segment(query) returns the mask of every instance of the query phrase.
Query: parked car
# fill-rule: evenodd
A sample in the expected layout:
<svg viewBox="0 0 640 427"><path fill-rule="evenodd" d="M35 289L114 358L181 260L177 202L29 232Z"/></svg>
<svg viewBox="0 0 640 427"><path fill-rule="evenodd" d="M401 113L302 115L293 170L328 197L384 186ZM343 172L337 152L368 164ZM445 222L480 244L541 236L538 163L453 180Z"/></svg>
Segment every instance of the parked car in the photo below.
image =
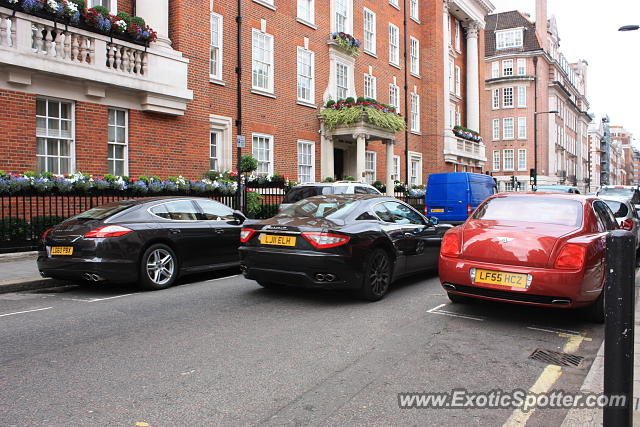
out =
<svg viewBox="0 0 640 427"><path fill-rule="evenodd" d="M480 174L463 172L461 173L442 173L429 175L427 185L425 197L425 215L437 217L440 222L452 224L462 224L474 210L488 197L496 193L496 185L492 176Z"/></svg>
<svg viewBox="0 0 640 427"><path fill-rule="evenodd" d="M120 201L93 208L73 217L46 231L43 237L43 248L39 253L37 264L42 276L77 281L124 283L137 282L145 289L161 289L170 287L181 274L231 267L239 264L237 249L241 227L246 218L241 213L211 199L182 197L172 198L155 197Z"/></svg>
<svg viewBox="0 0 640 427"><path fill-rule="evenodd" d="M634 206L638 210L640 210L640 191L637 186L609 185L603 185L596 193L596 195L601 198L621 198L628 199Z"/></svg>
<svg viewBox="0 0 640 427"><path fill-rule="evenodd" d="M540 192L551 193L564 193L577 194L581 194L578 188L573 186L559 185L541 185L537 187L536 191Z"/></svg>
<svg viewBox="0 0 640 427"><path fill-rule="evenodd" d="M618 224L606 203L596 198L570 194L515 193L495 195L484 202L464 224L445 233L440 253L439 270L441 283L452 302L463 302L473 298L477 298L533 305L566 308L586 308L593 319L599 322L603 321L604 311L603 292L606 276L606 236L613 230L618 229Z"/></svg>
<svg viewBox="0 0 640 427"><path fill-rule="evenodd" d="M300 184L290 189L286 194L280 206L280 210L284 209L292 204L309 197L320 195L355 194L364 194L381 195L380 191L368 184L354 181L337 181L335 182L307 183Z"/></svg>
<svg viewBox="0 0 640 427"><path fill-rule="evenodd" d="M609 207L612 211L617 221L619 222L620 228L632 232L636 240L636 249L638 249L640 242L640 218L638 212L635 207L631 204L629 200L624 199L602 198L602 199Z"/></svg>
<svg viewBox="0 0 640 427"><path fill-rule="evenodd" d="M256 280L262 287L271 288L285 285L303 287L353 290L367 300L375 301L384 297L393 281L402 276L436 268L442 235L452 226L436 225L437 219L429 220L410 206L392 197L369 195L326 195L307 198L288 207L275 217L242 228L240 253L241 269L246 278Z"/></svg>

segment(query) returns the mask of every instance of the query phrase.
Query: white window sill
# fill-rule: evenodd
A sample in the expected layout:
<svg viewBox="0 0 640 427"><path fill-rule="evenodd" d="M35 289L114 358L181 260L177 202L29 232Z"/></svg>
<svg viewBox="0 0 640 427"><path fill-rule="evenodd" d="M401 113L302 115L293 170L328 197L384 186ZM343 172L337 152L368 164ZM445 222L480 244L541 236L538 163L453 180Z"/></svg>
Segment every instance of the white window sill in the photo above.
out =
<svg viewBox="0 0 640 427"><path fill-rule="evenodd" d="M265 7L274 11L278 10L277 9L275 6L268 3L264 1L258 0L253 0L253 2L257 3Z"/></svg>
<svg viewBox="0 0 640 427"><path fill-rule="evenodd" d="M210 76L210 80L209 81L210 83L222 86L226 86L226 82L220 79Z"/></svg>
<svg viewBox="0 0 640 427"><path fill-rule="evenodd" d="M301 18L296 18L296 21L299 23L315 30L317 30L317 26L312 23Z"/></svg>
<svg viewBox="0 0 640 427"><path fill-rule="evenodd" d="M275 99L276 97L274 93L264 91L264 90L252 88L251 93Z"/></svg>
<svg viewBox="0 0 640 427"><path fill-rule="evenodd" d="M371 52L371 51L364 50L364 53L368 54L368 55L373 57L377 59L378 57L375 52Z"/></svg>
<svg viewBox="0 0 640 427"><path fill-rule="evenodd" d="M520 105L516 108L527 108L527 106L524 106Z"/></svg>
<svg viewBox="0 0 640 427"><path fill-rule="evenodd" d="M421 23L418 17L409 16L411 17L409 18L418 24L422 24Z"/></svg>
<svg viewBox="0 0 640 427"><path fill-rule="evenodd" d="M515 107L513 106L504 106L504 104L502 108L505 109L512 109Z"/></svg>
<svg viewBox="0 0 640 427"><path fill-rule="evenodd" d="M314 104L307 101L297 99L297 104L303 106L315 109L319 108Z"/></svg>
<svg viewBox="0 0 640 427"><path fill-rule="evenodd" d="M400 65L399 64L395 64L391 62L389 62L389 65L395 68L400 69L401 69Z"/></svg>
<svg viewBox="0 0 640 427"><path fill-rule="evenodd" d="M410 75L416 78L421 79L421 76L418 74L411 72L410 71Z"/></svg>
<svg viewBox="0 0 640 427"><path fill-rule="evenodd" d="M418 135L418 136L422 135L420 131L411 130L410 133L414 135Z"/></svg>
<svg viewBox="0 0 640 427"><path fill-rule="evenodd" d="M400 10L400 8L399 4L397 5L394 4L390 2L388 3L393 7L398 10Z"/></svg>

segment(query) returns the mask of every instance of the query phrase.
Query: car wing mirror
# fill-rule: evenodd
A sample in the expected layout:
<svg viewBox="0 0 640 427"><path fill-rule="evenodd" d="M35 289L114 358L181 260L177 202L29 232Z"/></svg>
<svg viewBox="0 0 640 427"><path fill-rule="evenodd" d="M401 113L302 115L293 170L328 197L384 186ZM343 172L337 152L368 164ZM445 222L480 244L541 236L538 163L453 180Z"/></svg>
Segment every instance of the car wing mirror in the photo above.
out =
<svg viewBox="0 0 640 427"><path fill-rule="evenodd" d="M243 213L237 210L236 209L233 213L233 216L235 220L234 222L238 224L239 225L243 224L246 220L246 218Z"/></svg>
<svg viewBox="0 0 640 427"><path fill-rule="evenodd" d="M439 224L439 220L438 218L434 216L429 216L431 217L427 217L428 224L431 226L436 226Z"/></svg>

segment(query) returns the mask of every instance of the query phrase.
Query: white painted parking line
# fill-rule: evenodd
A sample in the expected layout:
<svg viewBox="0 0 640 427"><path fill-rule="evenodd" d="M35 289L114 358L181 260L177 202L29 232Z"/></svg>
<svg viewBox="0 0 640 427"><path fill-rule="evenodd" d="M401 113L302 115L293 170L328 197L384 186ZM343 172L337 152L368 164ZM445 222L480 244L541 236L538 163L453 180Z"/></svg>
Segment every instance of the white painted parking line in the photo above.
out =
<svg viewBox="0 0 640 427"><path fill-rule="evenodd" d="M96 302L114 299L128 296L135 295L135 293L129 293L131 294L126 294L109 297L101 298L96 298L86 301L91 303L93 302Z"/></svg>
<svg viewBox="0 0 640 427"><path fill-rule="evenodd" d="M462 318L471 320L480 321L484 321L485 319L483 318L471 316L464 315L440 309L446 305L447 304L442 304L440 305L435 307L429 310L427 310L428 313L446 315L446 316Z"/></svg>
<svg viewBox="0 0 640 427"><path fill-rule="evenodd" d="M445 306L447 304L441 304L427 311L429 313L431 313Z"/></svg>
<svg viewBox="0 0 640 427"><path fill-rule="evenodd" d="M552 333L556 334L561 333L569 335L579 336L583 335L580 332L562 329L553 328L547 327L540 327L536 325L532 326L528 326L527 329L535 330Z"/></svg>
<svg viewBox="0 0 640 427"><path fill-rule="evenodd" d="M240 274L235 274L237 275L233 275L219 278L207 280L206 282L217 281L233 278L241 276Z"/></svg>
<svg viewBox="0 0 640 427"><path fill-rule="evenodd" d="M44 307L46 308L42 308L30 310L21 311L17 312L2 314L0 316L1 317L9 316L19 314L28 313L46 310L53 308L54 307Z"/></svg>

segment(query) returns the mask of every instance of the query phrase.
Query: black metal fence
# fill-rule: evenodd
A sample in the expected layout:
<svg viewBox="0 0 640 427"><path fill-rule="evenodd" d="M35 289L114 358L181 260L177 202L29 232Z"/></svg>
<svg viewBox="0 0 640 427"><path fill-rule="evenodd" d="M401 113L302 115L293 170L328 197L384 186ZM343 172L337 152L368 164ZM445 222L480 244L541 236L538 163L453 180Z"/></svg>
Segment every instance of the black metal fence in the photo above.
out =
<svg viewBox="0 0 640 427"><path fill-rule="evenodd" d="M39 193L16 195L0 195L0 253L35 250L44 231L67 218L80 213L93 207L121 200L148 197L150 195L129 195L113 192L101 194L80 193L58 194L45 194ZM261 186L253 187L249 186L246 191L260 194L259 206L253 208L250 212L250 217L260 219L269 218L277 214L279 206L287 190L284 186L273 187ZM409 197L402 193L396 193L395 197L404 201L422 212L424 208L424 197ZM238 208L238 201L235 195L224 195L222 196L207 196L213 199L233 208ZM252 199L244 192L242 204L244 213ZM180 195L175 193L160 193L154 195L161 196Z"/></svg>

